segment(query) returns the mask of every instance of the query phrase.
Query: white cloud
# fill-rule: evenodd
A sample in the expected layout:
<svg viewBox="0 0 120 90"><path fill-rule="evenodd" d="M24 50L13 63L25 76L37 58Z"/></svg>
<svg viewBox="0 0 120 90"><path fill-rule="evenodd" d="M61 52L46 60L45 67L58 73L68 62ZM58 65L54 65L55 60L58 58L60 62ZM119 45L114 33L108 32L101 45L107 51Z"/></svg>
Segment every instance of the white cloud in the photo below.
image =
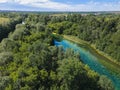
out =
<svg viewBox="0 0 120 90"><path fill-rule="evenodd" d="M0 3L4 3L8 2L8 0L0 0Z"/></svg>
<svg viewBox="0 0 120 90"><path fill-rule="evenodd" d="M105 3L99 2L95 2L90 0L88 3L82 4L78 4L66 3L68 2L64 3L57 2L50 0L0 0L0 3L4 3L6 2L10 3L8 2L16 3L27 6L34 7L34 8L36 7L37 9L40 8L53 10L64 11L115 11L120 10L120 2L116 3L115 1L114 3L112 2L107 3L106 1L106 3L104 2Z"/></svg>
<svg viewBox="0 0 120 90"><path fill-rule="evenodd" d="M48 8L56 10L66 10L71 8L71 6L67 4L60 3L48 1L49 2L39 3L32 3L31 5L35 7L46 8Z"/></svg>
<svg viewBox="0 0 120 90"><path fill-rule="evenodd" d="M27 4L40 3L44 3L50 1L48 0L15 0L15 1L20 3L21 4Z"/></svg>

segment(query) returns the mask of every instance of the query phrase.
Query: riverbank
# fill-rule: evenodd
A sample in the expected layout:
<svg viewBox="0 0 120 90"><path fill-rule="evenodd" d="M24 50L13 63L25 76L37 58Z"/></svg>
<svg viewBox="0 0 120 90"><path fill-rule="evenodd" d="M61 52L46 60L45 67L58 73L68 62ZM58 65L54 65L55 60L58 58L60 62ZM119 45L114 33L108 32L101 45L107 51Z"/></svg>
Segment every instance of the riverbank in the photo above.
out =
<svg viewBox="0 0 120 90"><path fill-rule="evenodd" d="M88 42L80 39L74 36L67 35L63 35L64 39L74 42L78 44L81 44L86 46L90 48L88 49L92 49L90 50L95 52L93 53L95 54L100 58L100 62L104 64L106 66L108 66L106 67L113 71L117 73L118 74L119 73L120 74L118 71L120 71L119 69L120 67L120 63L116 62L115 61L115 60L111 58L111 57L107 55L103 52L95 48L95 45L92 45Z"/></svg>
<svg viewBox="0 0 120 90"><path fill-rule="evenodd" d="M100 62L101 60L99 59L97 55L94 55L94 53L97 53L93 51L92 53L91 51L88 47L88 46L81 44L76 43L71 41L64 38L62 38L64 39L60 41L54 40L54 45L58 47L61 46L62 46L64 50L71 48L71 49L80 54L80 59L84 64L89 66L91 70L93 70L99 74L100 75L104 75L108 77L106 78L109 78L112 82L115 87L115 90L119 90L120 88L120 72L119 68L117 68L114 66L113 68L110 66L112 65L113 67L113 64L108 63L110 62L104 62L108 64L107 65ZM108 66L112 69L112 70L111 69L105 67ZM104 58L102 61L105 61ZM116 71L114 72L111 71L114 70L112 71ZM118 73L118 74L116 73L117 71Z"/></svg>

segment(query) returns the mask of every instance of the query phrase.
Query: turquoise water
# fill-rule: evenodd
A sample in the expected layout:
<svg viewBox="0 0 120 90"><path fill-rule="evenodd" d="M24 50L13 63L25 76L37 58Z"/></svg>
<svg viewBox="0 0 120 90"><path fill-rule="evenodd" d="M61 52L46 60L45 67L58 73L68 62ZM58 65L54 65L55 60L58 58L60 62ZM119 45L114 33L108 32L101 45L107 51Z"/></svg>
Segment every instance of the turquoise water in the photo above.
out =
<svg viewBox="0 0 120 90"><path fill-rule="evenodd" d="M120 78L115 75L110 73L109 70L108 70L100 63L99 62L98 58L92 54L89 50L87 50L83 47L77 46L77 45L70 42L66 40L61 40L63 41L59 42L55 40L54 39L54 44L57 46L63 46L63 47L66 51L67 48L71 48L75 51L80 53L80 57L83 62L88 65L89 65L90 68L95 71L102 75L104 75L108 77L110 80L111 78L111 80L113 83L115 87L115 90L120 90Z"/></svg>

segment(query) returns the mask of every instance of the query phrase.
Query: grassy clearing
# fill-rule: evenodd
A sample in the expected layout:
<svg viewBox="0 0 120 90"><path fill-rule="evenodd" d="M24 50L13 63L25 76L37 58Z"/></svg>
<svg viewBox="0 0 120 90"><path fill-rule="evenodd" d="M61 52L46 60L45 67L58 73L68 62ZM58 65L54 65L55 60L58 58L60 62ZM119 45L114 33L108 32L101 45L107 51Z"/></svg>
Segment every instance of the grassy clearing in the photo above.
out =
<svg viewBox="0 0 120 90"><path fill-rule="evenodd" d="M92 45L89 43L74 36L67 35L63 35L64 38L70 41L74 42L78 44L85 45L87 49L89 49L92 53L93 54L98 57L98 58L100 62L101 63L106 66L106 69L107 67L110 71L115 72L115 73L120 75L120 68L119 70L120 66L120 63L116 62L115 61L115 60L111 58L111 57L107 55L103 52L98 50L98 49L95 48L95 45Z"/></svg>
<svg viewBox="0 0 120 90"><path fill-rule="evenodd" d="M0 17L0 24L3 24L9 22L10 20L11 19L7 18Z"/></svg>

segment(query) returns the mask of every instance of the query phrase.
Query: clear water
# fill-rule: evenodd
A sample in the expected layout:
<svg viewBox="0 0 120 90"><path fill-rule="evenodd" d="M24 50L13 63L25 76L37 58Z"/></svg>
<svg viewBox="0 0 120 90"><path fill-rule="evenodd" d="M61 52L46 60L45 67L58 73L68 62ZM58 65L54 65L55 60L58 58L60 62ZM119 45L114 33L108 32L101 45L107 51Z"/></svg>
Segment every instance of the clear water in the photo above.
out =
<svg viewBox="0 0 120 90"><path fill-rule="evenodd" d="M55 40L54 39L54 44L57 46L63 46L63 47L66 51L67 48L71 48L75 51L79 52L80 53L80 57L83 62L88 65L89 65L90 68L95 71L102 75L104 75L108 77L110 80L111 78L111 80L113 83L115 87L115 90L120 90L120 78L115 75L110 73L109 70L107 70L101 63L100 64L98 59L96 55L95 57L90 51L85 49L85 48L78 46L77 45L70 42L66 40L64 40L60 42L59 42Z"/></svg>

